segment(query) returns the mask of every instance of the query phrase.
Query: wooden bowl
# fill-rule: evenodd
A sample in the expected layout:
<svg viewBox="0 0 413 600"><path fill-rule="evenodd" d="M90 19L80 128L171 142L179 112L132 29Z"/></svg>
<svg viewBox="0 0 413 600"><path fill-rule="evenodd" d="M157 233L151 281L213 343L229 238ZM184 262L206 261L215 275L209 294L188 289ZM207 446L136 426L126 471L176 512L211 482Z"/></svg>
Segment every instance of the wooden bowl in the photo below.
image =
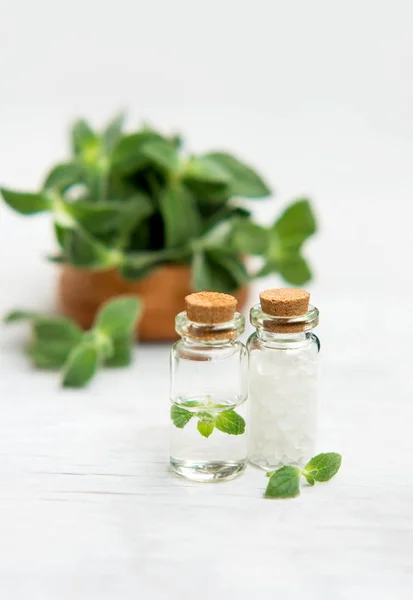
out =
<svg viewBox="0 0 413 600"><path fill-rule="evenodd" d="M97 311L102 304L109 299L122 294L137 294L143 302L143 313L137 333L142 341L164 341L173 340L177 338L174 326L175 315L184 309L184 297L191 292L191 271L188 265L168 265L161 267L145 278L136 281L124 280L117 270L103 271L96 271L85 269L78 269L66 264L61 271L59 281L59 305L63 313L72 318L83 328L87 329L91 327ZM238 310L242 311L247 299L248 292L247 288L242 288L233 294L238 298Z"/></svg>

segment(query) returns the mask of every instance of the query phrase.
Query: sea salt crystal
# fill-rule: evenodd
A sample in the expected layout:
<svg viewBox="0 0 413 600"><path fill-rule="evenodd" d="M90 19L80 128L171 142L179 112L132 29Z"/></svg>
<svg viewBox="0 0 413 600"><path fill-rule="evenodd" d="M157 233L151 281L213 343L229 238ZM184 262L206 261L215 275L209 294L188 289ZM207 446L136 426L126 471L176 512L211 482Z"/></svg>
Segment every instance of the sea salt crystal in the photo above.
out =
<svg viewBox="0 0 413 600"><path fill-rule="evenodd" d="M249 455L250 461L266 469L277 468L285 464L303 466L314 454L317 430L317 412L318 346L310 341L309 343L293 349L269 349L265 351L252 351L250 356L249 379L249 404L250 408L249 427Z"/></svg>

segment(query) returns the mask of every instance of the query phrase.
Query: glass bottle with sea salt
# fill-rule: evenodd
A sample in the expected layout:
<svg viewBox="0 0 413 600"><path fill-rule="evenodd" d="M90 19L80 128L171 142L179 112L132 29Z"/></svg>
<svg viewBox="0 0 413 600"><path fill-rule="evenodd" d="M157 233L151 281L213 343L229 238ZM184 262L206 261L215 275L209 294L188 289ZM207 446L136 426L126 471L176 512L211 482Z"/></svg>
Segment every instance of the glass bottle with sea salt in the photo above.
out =
<svg viewBox="0 0 413 600"><path fill-rule="evenodd" d="M195 481L212 481L232 479L245 469L247 462L247 455L245 403L247 398L248 357L246 347L237 338L244 330L244 317L236 311L237 300L230 295L211 292L199 292L186 297L186 311L178 314L175 322L176 330L182 339L175 343L171 352L171 398L170 465L174 473Z"/></svg>
<svg viewBox="0 0 413 600"><path fill-rule="evenodd" d="M256 332L251 335L247 344L249 352L249 420L248 455L251 463L266 470L272 470L285 465L303 466L314 454L316 441L317 420L318 356L320 346L318 338L311 332L318 323L319 310L309 304L310 294L304 290L285 288L264 291L260 295L260 303L250 310L251 323L256 327Z"/></svg>

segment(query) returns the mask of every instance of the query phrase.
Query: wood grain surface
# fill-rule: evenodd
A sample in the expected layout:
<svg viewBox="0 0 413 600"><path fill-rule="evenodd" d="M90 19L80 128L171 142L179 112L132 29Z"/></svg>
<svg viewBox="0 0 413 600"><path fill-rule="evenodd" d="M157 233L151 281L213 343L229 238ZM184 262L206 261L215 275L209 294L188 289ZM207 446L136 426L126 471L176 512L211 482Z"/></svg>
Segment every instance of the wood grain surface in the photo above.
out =
<svg viewBox="0 0 413 600"><path fill-rule="evenodd" d="M319 448L343 453L343 468L331 483L303 489L300 497L290 501L272 501L261 498L267 481L263 473L251 467L240 479L220 484L191 484L168 473L168 346L141 345L136 351L136 364L128 370L102 372L87 391L60 391L56 375L33 371L18 346L25 337L24 328L2 329L0 424L0 596L8 600L35 599L190 599L272 597L336 600L364 598L405 600L412 597L413 569L413 492L411 428L413 413L411 381L398 377L407 359L408 338L398 337L407 347L383 343L391 331L391 321L375 328L378 316L367 303L351 310L340 300L326 300L320 332L323 353L322 414ZM352 336L347 336L348 322L336 318L346 310L351 321Z"/></svg>

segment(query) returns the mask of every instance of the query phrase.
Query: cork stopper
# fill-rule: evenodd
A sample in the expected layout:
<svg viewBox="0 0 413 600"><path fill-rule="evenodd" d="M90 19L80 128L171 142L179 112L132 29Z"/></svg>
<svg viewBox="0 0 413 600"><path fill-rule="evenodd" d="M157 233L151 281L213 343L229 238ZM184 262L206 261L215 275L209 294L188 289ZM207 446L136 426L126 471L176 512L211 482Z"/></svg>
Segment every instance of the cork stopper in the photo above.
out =
<svg viewBox="0 0 413 600"><path fill-rule="evenodd" d="M263 312L270 315L284 317L297 316L305 314L308 310L310 295L307 291L295 288L280 288L267 290L260 293L261 308Z"/></svg>
<svg viewBox="0 0 413 600"><path fill-rule="evenodd" d="M260 297L261 308L264 313L276 317L297 317L308 313L310 296L309 292L296 288L280 288L278 289L272 289L261 292ZM304 331L304 323L289 323L282 320L278 321L276 319L273 321L269 320L265 321L265 328L270 331L282 333L296 333Z"/></svg>
<svg viewBox="0 0 413 600"><path fill-rule="evenodd" d="M233 296L226 294L214 292L200 292L188 295L185 299L186 311L188 319L194 323L207 324L214 324L225 323L232 320L234 317L237 304L237 300Z"/></svg>

